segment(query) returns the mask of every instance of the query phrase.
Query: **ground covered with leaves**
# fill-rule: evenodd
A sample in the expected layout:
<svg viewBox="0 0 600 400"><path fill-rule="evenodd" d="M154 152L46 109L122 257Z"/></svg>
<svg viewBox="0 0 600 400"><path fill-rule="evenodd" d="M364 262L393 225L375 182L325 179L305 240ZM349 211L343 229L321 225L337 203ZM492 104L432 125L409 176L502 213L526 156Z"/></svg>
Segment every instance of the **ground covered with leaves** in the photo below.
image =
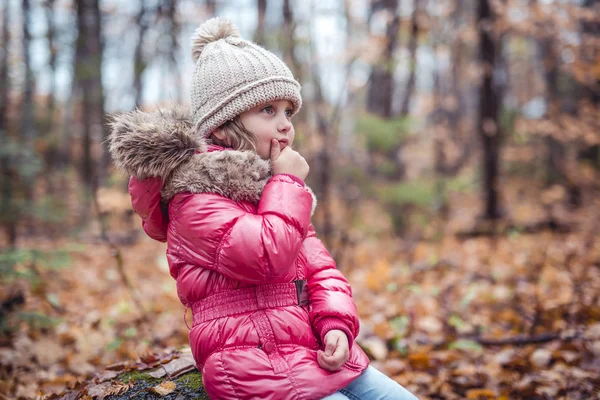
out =
<svg viewBox="0 0 600 400"><path fill-rule="evenodd" d="M461 193L451 200L451 213L444 219L430 219L422 228L422 235L408 234L401 239L390 234L390 223L382 210L365 201L356 218L364 222L349 230L349 244L339 258L341 268L352 284L362 323L358 341L378 367L422 399L600 399L600 235L600 200L590 198L577 211L554 203L558 195L551 191L540 193L548 199L538 206L518 200L529 188L515 184L510 209L505 222L489 225L475 219L479 202L474 193ZM83 236L77 242L36 238L23 242L21 247L39 250L38 257L22 253L16 268L17 276L1 286L3 333L0 350L0 392L3 398L149 398L202 398L201 382L191 363L183 311L165 259L165 245L144 237L136 227L137 240L127 240L122 231L108 242L95 235ZM103 205L116 213L129 207L128 197L111 191L102 198ZM59 254L69 257L53 264L39 254Z"/></svg>

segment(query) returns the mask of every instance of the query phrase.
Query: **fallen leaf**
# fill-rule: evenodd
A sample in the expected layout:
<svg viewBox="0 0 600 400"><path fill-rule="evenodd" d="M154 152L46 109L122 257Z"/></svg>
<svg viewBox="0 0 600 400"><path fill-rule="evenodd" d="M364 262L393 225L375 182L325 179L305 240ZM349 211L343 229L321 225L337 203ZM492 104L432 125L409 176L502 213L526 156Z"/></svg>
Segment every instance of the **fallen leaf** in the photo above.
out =
<svg viewBox="0 0 600 400"><path fill-rule="evenodd" d="M374 359L379 360L383 360L387 358L388 352L387 346L383 340L377 337L373 336L368 338L363 339L360 344L366 352L370 354Z"/></svg>
<svg viewBox="0 0 600 400"><path fill-rule="evenodd" d="M111 386L111 382L103 382L103 383L92 385L87 387L87 391L88 395L95 399L98 398L102 399L107 389Z"/></svg>
<svg viewBox="0 0 600 400"><path fill-rule="evenodd" d="M411 365L414 369L425 369L429 368L431 359L429 354L427 353L421 352L423 353L417 353L409 354L408 358Z"/></svg>
<svg viewBox="0 0 600 400"><path fill-rule="evenodd" d="M552 352L546 349L537 349L531 354L530 361L534 367L541 369L546 367L550 362L552 358Z"/></svg>
<svg viewBox="0 0 600 400"><path fill-rule="evenodd" d="M150 391L156 393L161 396L165 396L173 392L176 388L176 383L172 381L164 381L158 385L151 388Z"/></svg>
<svg viewBox="0 0 600 400"><path fill-rule="evenodd" d="M135 384L134 382L127 383L117 382L112 382L112 386L108 387L104 394L105 397L111 395L121 395L125 393L132 388Z"/></svg>
<svg viewBox="0 0 600 400"><path fill-rule="evenodd" d="M166 364L162 365L157 369L149 373L149 375L155 378L161 378L166 375L167 375L172 379L184 373L194 370L196 367L195 362L191 354L185 354L180 357L172 360Z"/></svg>
<svg viewBox="0 0 600 400"><path fill-rule="evenodd" d="M96 378L97 382L100 383L111 380L112 379L118 376L120 374L116 371L103 371L103 372L97 375Z"/></svg>
<svg viewBox="0 0 600 400"><path fill-rule="evenodd" d="M497 395L493 390L485 389L471 389L467 391L467 399L472 400L494 399L495 399Z"/></svg>

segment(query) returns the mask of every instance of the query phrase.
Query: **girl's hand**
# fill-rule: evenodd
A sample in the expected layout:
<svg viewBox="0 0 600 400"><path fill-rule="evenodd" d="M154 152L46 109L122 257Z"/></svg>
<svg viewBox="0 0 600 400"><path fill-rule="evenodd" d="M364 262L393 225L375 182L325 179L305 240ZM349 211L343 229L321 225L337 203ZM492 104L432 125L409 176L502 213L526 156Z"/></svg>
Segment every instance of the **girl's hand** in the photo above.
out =
<svg viewBox="0 0 600 400"><path fill-rule="evenodd" d="M324 340L325 351L318 350L317 355L317 361L322 368L329 371L338 371L349 358L349 346L348 339L345 333L340 330L334 329L326 333Z"/></svg>
<svg viewBox="0 0 600 400"><path fill-rule="evenodd" d="M305 159L297 152L291 149L291 147L287 146L282 150L280 148L280 144L276 139L272 139L271 143L270 156L273 172L275 174L290 174L296 176L304 181L309 173L310 168Z"/></svg>

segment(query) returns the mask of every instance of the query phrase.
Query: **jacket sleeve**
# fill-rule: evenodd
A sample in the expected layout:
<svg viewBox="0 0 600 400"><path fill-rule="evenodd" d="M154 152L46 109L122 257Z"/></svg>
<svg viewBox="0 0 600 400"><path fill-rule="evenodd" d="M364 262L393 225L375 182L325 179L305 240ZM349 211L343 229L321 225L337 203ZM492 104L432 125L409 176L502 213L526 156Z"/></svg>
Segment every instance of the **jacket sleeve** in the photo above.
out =
<svg viewBox="0 0 600 400"><path fill-rule="evenodd" d="M163 182L160 178L150 178L143 180L139 180L132 176L129 182L128 189L134 211L142 218L142 226L147 235L156 240L162 242L166 242L167 238L168 216L162 206L160 201Z"/></svg>
<svg viewBox="0 0 600 400"><path fill-rule="evenodd" d="M339 329L347 333L350 348L359 331L359 321L358 312L352 296L352 290L348 281L336 267L335 262L321 241L317 238L311 225L304 243L304 249L307 259L308 272L307 276L308 290L310 302L310 320L316 335L322 342L325 335L330 329Z"/></svg>
<svg viewBox="0 0 600 400"><path fill-rule="evenodd" d="M216 271L232 279L255 284L289 281L295 276L297 258L310 223L312 197L302 183L285 175L275 175L266 183L256 209L217 194L210 193L177 195L171 202L170 209L172 213L170 227L177 252L184 260Z"/></svg>

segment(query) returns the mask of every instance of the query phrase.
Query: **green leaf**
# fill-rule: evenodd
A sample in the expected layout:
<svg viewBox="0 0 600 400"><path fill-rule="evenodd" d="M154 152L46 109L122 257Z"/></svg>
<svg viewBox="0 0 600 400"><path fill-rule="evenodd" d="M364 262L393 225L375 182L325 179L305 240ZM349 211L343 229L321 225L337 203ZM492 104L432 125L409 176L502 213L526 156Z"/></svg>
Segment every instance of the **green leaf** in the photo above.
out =
<svg viewBox="0 0 600 400"><path fill-rule="evenodd" d="M400 316L393 319L389 322L391 327L398 337L401 337L405 335L408 328L410 322L410 318L407 316Z"/></svg>
<svg viewBox="0 0 600 400"><path fill-rule="evenodd" d="M56 318L37 312L20 312L16 315L20 320L25 322L30 325L34 329L38 329L51 328L59 324L63 320Z"/></svg>
<svg viewBox="0 0 600 400"><path fill-rule="evenodd" d="M472 340L461 339L456 341L448 345L449 349L465 350L468 351L479 352L483 351L483 347L478 343Z"/></svg>
<svg viewBox="0 0 600 400"><path fill-rule="evenodd" d="M46 298L50 304L54 306L55 307L60 307L61 303L59 297L54 293L48 293L46 296Z"/></svg>
<svg viewBox="0 0 600 400"><path fill-rule="evenodd" d="M472 301L477 295L477 287L475 284L471 284L468 289L467 292L461 301L460 306L462 308L466 308Z"/></svg>
<svg viewBox="0 0 600 400"><path fill-rule="evenodd" d="M464 321L458 316L455 314L454 314L449 317L448 324L456 328L457 329L459 329L465 325Z"/></svg>
<svg viewBox="0 0 600 400"><path fill-rule="evenodd" d="M123 341L123 340L119 338L107 344L105 348L108 353L117 349L122 345Z"/></svg>
<svg viewBox="0 0 600 400"><path fill-rule="evenodd" d="M391 282L387 284L386 288L388 292L396 292L398 289L398 284L395 282Z"/></svg>
<svg viewBox="0 0 600 400"><path fill-rule="evenodd" d="M128 327L130 328L126 329L124 333L125 337L131 338L136 336L137 334L138 333L136 328L134 327Z"/></svg>

